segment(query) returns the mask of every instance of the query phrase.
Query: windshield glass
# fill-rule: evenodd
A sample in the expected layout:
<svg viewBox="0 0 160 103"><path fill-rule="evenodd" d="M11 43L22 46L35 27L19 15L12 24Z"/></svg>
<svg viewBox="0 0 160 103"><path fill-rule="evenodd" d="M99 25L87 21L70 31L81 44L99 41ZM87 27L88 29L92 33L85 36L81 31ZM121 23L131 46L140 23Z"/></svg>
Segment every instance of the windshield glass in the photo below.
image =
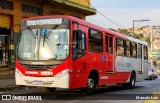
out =
<svg viewBox="0 0 160 103"><path fill-rule="evenodd" d="M67 28L58 27L58 25L55 26L47 28L34 28L26 27L23 29L21 31L19 39L18 48L18 53L17 55L19 60L63 60L67 58L69 54L69 29Z"/></svg>

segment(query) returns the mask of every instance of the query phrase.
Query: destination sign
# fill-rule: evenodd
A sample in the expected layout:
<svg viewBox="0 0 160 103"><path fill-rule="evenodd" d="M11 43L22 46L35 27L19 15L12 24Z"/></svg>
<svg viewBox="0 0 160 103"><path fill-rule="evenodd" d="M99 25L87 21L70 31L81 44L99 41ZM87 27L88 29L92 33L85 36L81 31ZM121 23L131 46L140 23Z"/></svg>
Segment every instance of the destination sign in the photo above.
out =
<svg viewBox="0 0 160 103"><path fill-rule="evenodd" d="M24 21L22 24L22 26L31 26L44 25L57 25L62 24L62 18L56 18L54 19L42 19L30 20Z"/></svg>

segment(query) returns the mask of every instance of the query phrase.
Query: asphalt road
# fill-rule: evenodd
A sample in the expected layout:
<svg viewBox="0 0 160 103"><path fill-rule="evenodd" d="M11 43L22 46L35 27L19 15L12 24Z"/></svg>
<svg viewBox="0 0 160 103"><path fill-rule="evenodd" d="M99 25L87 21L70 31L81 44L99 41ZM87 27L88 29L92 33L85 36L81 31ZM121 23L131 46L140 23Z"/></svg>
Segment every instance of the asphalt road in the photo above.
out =
<svg viewBox="0 0 160 103"><path fill-rule="evenodd" d="M153 96L157 97L153 94L160 94L160 77L154 80L145 80L141 82L136 82L136 87L133 89L125 89L120 86L115 86L115 85L108 87L97 88L95 94L93 95L88 95L79 91L80 90L73 90L59 89L55 92L52 93L43 88L34 88L16 89L8 91L1 91L0 94L6 95L8 94L14 96L12 95L19 96L37 96L37 98L39 98L43 100L44 101L29 101L25 100L17 101L6 101L9 102L22 102L22 101L26 103L32 102L45 103L86 103L160 103L160 97L159 100L142 100L140 99L136 100L137 96L142 97L148 97ZM4 102L7 103L4 101L0 101L0 102ZM15 100L18 98L14 98Z"/></svg>

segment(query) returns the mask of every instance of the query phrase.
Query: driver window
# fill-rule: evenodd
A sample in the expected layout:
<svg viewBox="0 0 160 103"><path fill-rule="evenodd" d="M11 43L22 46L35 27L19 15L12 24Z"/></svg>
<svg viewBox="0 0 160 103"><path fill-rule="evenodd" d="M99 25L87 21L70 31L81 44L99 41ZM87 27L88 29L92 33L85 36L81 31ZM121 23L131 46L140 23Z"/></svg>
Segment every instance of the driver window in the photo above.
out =
<svg viewBox="0 0 160 103"><path fill-rule="evenodd" d="M76 39L76 34L73 35L73 58L78 58L84 55L86 50L86 37L84 33L82 35L82 39L81 40L77 38Z"/></svg>

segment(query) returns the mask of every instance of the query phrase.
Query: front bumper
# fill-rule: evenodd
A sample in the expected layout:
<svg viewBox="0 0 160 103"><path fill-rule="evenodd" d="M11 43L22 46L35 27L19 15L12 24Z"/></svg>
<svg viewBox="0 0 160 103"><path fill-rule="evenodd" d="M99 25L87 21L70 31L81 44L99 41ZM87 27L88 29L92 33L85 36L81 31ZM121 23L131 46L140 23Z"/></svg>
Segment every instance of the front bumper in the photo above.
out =
<svg viewBox="0 0 160 103"><path fill-rule="evenodd" d="M63 88L69 88L69 77L70 77L68 73L67 73L61 77L53 77L55 76L51 77L32 77L23 75L17 68L15 71L16 85L21 85L32 86L47 87Z"/></svg>

